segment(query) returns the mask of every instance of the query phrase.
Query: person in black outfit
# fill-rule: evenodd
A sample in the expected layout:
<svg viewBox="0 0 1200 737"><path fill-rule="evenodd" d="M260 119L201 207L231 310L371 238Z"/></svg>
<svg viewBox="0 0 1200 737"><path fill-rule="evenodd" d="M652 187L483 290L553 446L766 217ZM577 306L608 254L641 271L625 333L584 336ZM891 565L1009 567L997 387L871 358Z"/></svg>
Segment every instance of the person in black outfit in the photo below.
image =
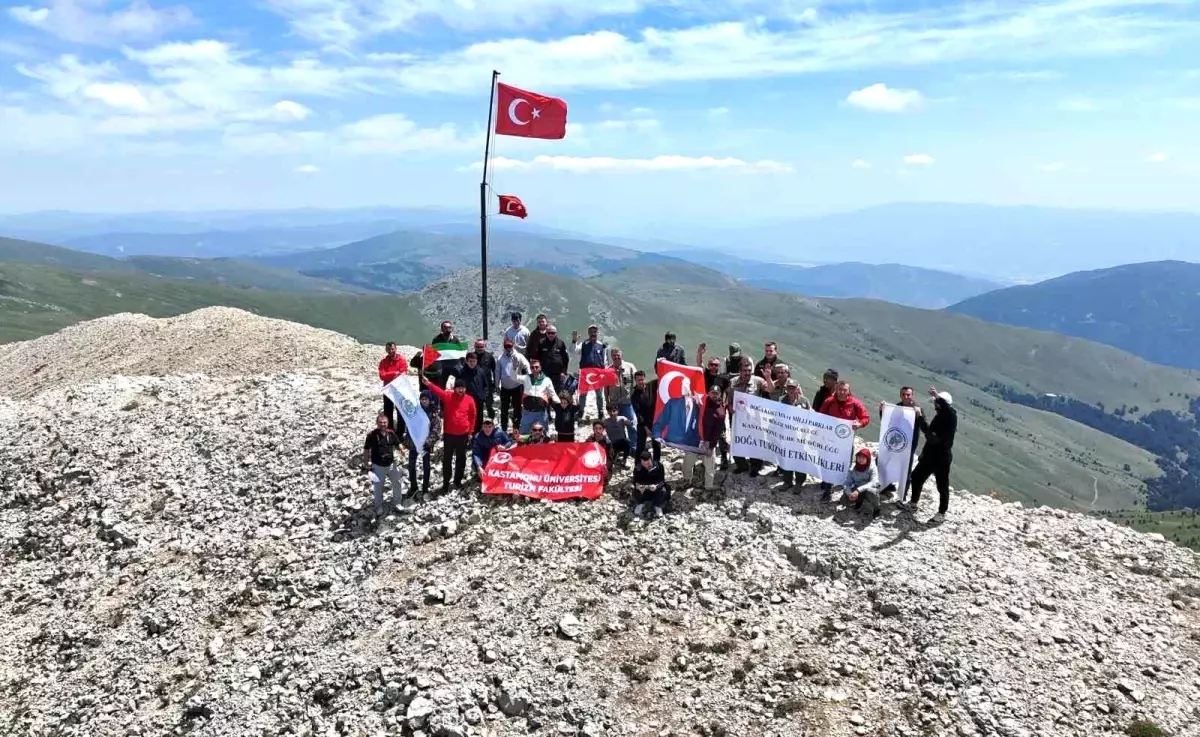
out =
<svg viewBox="0 0 1200 737"><path fill-rule="evenodd" d="M488 371L479 365L477 353L468 353L452 374L455 379L455 385L465 386L467 394L474 399L476 408L474 432L478 433L481 429L484 416L483 408L486 401L490 400L491 395L490 388L494 379L494 370Z"/></svg>
<svg viewBox="0 0 1200 737"><path fill-rule="evenodd" d="M631 392L631 402L637 421L637 446L634 453L639 457L647 450L648 443L656 463L661 459L661 444L652 438L652 429L656 405L656 391L657 379L652 382L646 382L646 373L640 370L634 373L635 384Z"/></svg>
<svg viewBox="0 0 1200 737"><path fill-rule="evenodd" d="M819 412L825 401L834 394L839 380L839 374L837 370L830 368L824 372L822 385L816 392L813 398L811 406L814 410Z"/></svg>
<svg viewBox="0 0 1200 737"><path fill-rule="evenodd" d="M559 391L560 405L555 413L554 421L556 432L556 442L566 442L571 443L575 442L575 435L577 423L582 419L584 411L582 406L574 402L574 396L569 390Z"/></svg>
<svg viewBox="0 0 1200 737"><path fill-rule="evenodd" d="M404 437L406 446L409 450L407 463L410 488L414 494L418 486L418 456L422 473L421 482L421 493L428 496L430 480L431 456L441 436L441 420L431 394L427 391L422 391L419 399L421 408L427 415L429 422L429 435L421 448L417 448L410 434L406 432Z"/></svg>
<svg viewBox="0 0 1200 737"><path fill-rule="evenodd" d="M661 518L664 514L664 509L670 500L671 488L665 483L665 472L662 466L654 460L650 451L645 451L640 456L633 475L633 486L634 516L640 516L647 512L655 518Z"/></svg>
<svg viewBox="0 0 1200 737"><path fill-rule="evenodd" d="M564 381L569 368L570 360L570 354L564 341L558 337L557 328L553 325L547 325L545 336L538 344L536 358L541 364L544 375L550 379L556 395L564 389ZM552 406L551 411L557 413L557 409ZM535 358L530 357L531 364Z"/></svg>
<svg viewBox="0 0 1200 737"><path fill-rule="evenodd" d="M957 428L957 414L952 405L952 396L947 392L939 392L931 386L928 393L934 398L935 418L928 423L922 414L917 417L918 428L925 434L926 446L911 476L911 502L904 508L915 512L921 495L923 486L930 476L934 476L939 496L939 509L932 521L936 523L942 521L948 509L950 495L949 474L952 461L952 451Z"/></svg>
<svg viewBox="0 0 1200 737"><path fill-rule="evenodd" d="M369 470L373 488L374 510L376 518L383 514L383 491L385 482L390 481L392 489L393 504L396 508L401 506L404 494L403 478L395 462L397 449L403 454L403 443L400 437L388 424L388 417L381 412L377 417L376 428L367 435L364 445L363 465Z"/></svg>
<svg viewBox="0 0 1200 737"><path fill-rule="evenodd" d="M611 477L616 464L616 452L612 441L609 437L607 433L604 421L596 420L592 424L592 434L586 438L584 442L591 442L599 444L604 450L606 455L606 466L605 483L607 486L608 481Z"/></svg>
<svg viewBox="0 0 1200 737"><path fill-rule="evenodd" d="M478 369L488 376L488 382L483 402L479 407L481 417L485 408L489 419L495 419L495 408L494 395L497 389L497 363L495 355L487 350L487 342L479 338L474 344L474 353L477 358Z"/></svg>
<svg viewBox="0 0 1200 737"><path fill-rule="evenodd" d="M702 342L697 349L697 365L705 367L704 377L706 394L716 387L720 393L720 401L724 403L731 385L731 378L721 372L722 364L720 358L716 357L705 360L707 344ZM722 471L729 468L729 443L723 431L716 447L720 455L720 464ZM730 349L736 348L737 344L731 344ZM739 367L741 358L739 348Z"/></svg>
<svg viewBox="0 0 1200 737"><path fill-rule="evenodd" d="M682 364L686 363L684 349L676 344L676 334L673 332L667 332L664 337L664 343L658 350L656 354L656 360L663 359L673 363Z"/></svg>

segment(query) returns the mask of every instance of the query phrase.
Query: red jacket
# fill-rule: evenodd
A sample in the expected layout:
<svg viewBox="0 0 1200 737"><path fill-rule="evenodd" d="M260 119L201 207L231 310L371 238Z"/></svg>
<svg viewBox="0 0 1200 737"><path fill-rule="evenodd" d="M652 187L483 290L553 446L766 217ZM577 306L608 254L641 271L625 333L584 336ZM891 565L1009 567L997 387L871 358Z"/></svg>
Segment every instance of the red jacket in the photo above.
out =
<svg viewBox="0 0 1200 737"><path fill-rule="evenodd" d="M459 394L452 390L445 390L430 382L425 387L440 399L443 405L443 435L470 435L474 432L476 416L476 404L473 398L467 393Z"/></svg>
<svg viewBox="0 0 1200 737"><path fill-rule="evenodd" d="M378 370L380 378L385 385L390 383L398 377L407 373L408 369L408 364L406 360L403 356L397 354L393 358L385 355L380 362Z"/></svg>
<svg viewBox="0 0 1200 737"><path fill-rule="evenodd" d="M852 395L843 403L838 401L836 394L825 400L820 409L820 413L826 415L852 421L857 420L860 425L860 429L868 426L870 422L869 414L862 402Z"/></svg>

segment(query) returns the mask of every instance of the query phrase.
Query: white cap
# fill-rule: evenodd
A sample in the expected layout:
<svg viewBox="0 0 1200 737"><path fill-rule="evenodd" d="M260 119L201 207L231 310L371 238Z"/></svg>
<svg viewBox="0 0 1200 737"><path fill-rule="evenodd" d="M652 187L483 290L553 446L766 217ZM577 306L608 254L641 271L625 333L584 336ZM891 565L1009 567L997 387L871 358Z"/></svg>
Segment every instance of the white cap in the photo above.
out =
<svg viewBox="0 0 1200 737"><path fill-rule="evenodd" d="M938 392L936 396L940 399L944 401L947 405L952 406L953 400L951 394L947 392L943 391L944 392Z"/></svg>

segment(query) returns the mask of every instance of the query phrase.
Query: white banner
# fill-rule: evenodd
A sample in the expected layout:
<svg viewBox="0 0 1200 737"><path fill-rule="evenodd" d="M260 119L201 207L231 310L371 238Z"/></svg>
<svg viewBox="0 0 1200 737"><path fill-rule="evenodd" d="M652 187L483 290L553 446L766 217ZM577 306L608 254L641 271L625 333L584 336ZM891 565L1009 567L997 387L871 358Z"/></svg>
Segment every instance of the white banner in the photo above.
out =
<svg viewBox="0 0 1200 737"><path fill-rule="evenodd" d="M420 404L416 376L401 375L383 388L383 394L390 399L403 417L414 445L421 453L430 430L429 418L425 411Z"/></svg>
<svg viewBox="0 0 1200 737"><path fill-rule="evenodd" d="M895 484L901 495L906 487L911 466L916 413L914 408L885 404L881 420L877 463L882 486Z"/></svg>
<svg viewBox="0 0 1200 737"><path fill-rule="evenodd" d="M735 393L734 398L734 413L731 449L732 456L761 459L786 470L802 472L831 484L842 484L852 463L854 434L851 422L745 393Z"/></svg>

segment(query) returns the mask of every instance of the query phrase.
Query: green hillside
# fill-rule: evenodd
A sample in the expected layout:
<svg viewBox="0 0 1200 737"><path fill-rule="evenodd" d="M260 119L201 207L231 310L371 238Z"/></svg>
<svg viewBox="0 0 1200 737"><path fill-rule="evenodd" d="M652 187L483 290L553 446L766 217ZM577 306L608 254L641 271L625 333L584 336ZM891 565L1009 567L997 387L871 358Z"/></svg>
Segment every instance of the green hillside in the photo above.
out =
<svg viewBox="0 0 1200 737"><path fill-rule="evenodd" d="M136 267L113 258L27 240L0 237L0 262L6 262L22 264L36 264L92 271L107 271L130 272L137 271Z"/></svg>
<svg viewBox="0 0 1200 737"><path fill-rule="evenodd" d="M1085 509L1115 509L1138 504L1144 479L1158 474L1151 453L1049 412L1007 402L985 389L992 382L1055 381L1054 389L1083 397L1125 397L1136 391L1143 405L1183 409L1186 395L1200 396L1200 381L1190 374L1148 364L1106 346L979 322L965 317L861 300L817 300L737 286L703 268L655 266L583 280L532 271L504 270L490 274L491 337L498 337L509 309L550 314L565 337L595 321L641 367L650 368L665 329L677 331L690 359L698 342L707 341L713 354L723 355L729 342L740 342L748 354L758 357L764 340L774 339L811 397L826 366L838 367L870 409L883 399L894 399L900 385L937 385L954 393L963 426L957 447L954 485L1011 499ZM71 272L47 266L0 264L0 340L15 340L48 333L78 321L121 311L168 316L211 305L225 305L339 331L376 344L389 339L419 345L428 340L442 318L454 320L462 334L473 335L479 322L478 272L462 272L430 285L420 293L402 296L267 292L133 274ZM863 436L874 441L874 429Z"/></svg>

